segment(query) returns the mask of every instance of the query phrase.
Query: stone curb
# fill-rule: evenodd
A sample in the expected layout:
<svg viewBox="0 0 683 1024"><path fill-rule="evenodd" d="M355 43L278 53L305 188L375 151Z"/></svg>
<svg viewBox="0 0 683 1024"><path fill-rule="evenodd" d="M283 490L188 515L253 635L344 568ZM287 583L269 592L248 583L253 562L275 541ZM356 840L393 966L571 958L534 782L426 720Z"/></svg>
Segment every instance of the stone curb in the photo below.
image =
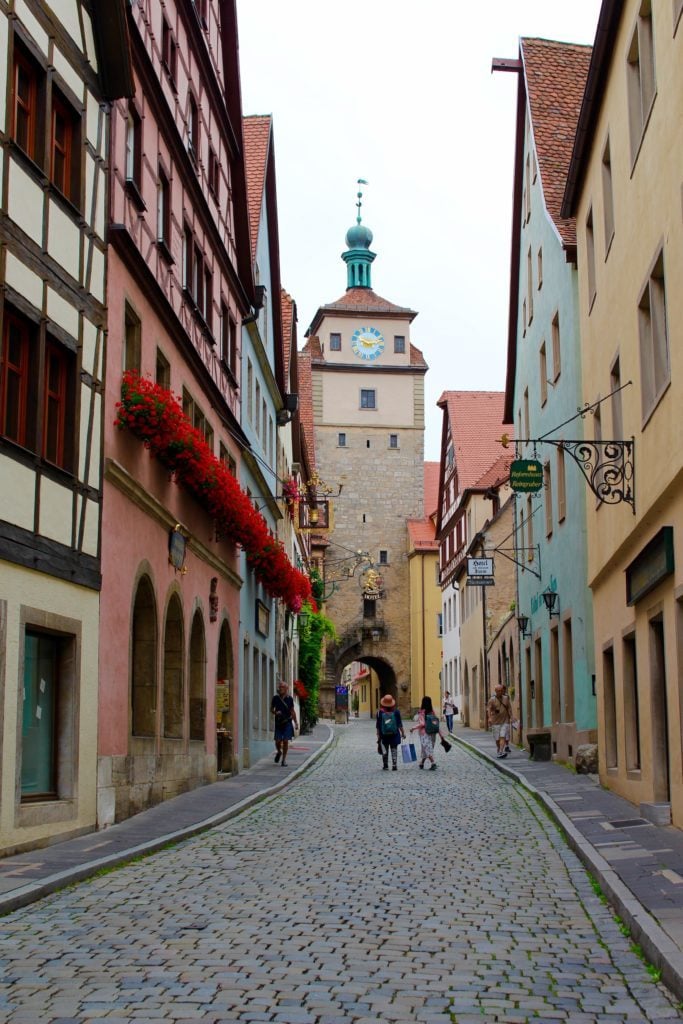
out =
<svg viewBox="0 0 683 1024"><path fill-rule="evenodd" d="M91 877L101 870L119 866L140 856L155 852L167 845L197 835L229 820L265 798L275 795L288 786L313 764L329 747L334 739L334 729L326 723L320 723L327 727L329 734L325 741L305 759L299 767L279 782L247 797L235 804L207 818L181 829L158 836L151 840L48 876L40 881L32 882L13 890L0 898L0 916L30 904L67 886Z"/></svg>
<svg viewBox="0 0 683 1024"><path fill-rule="evenodd" d="M503 764L467 741L450 733L451 737L468 750L488 762L496 769L514 780L541 802L564 833L570 847L599 883L603 892L618 915L628 927L632 939L640 946L647 961L661 971L662 980L679 1000L683 1000L683 952L670 936L663 930L654 917L638 900L614 870L596 849L578 830L562 809L550 797L507 764Z"/></svg>

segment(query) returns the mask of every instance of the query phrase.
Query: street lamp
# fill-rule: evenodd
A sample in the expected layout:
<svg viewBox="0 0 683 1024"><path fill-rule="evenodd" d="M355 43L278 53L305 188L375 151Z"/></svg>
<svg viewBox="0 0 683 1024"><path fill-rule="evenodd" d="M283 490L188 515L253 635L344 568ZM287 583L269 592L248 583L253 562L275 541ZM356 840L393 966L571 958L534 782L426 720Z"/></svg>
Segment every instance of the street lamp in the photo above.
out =
<svg viewBox="0 0 683 1024"><path fill-rule="evenodd" d="M553 591L549 587L541 594L549 614L549 619L556 615L559 619L559 607L555 611L555 607L558 601L558 596L557 592Z"/></svg>
<svg viewBox="0 0 683 1024"><path fill-rule="evenodd" d="M531 634L528 630L529 621L529 617L525 615L518 615L517 618L518 627L522 638L527 638L531 636Z"/></svg>

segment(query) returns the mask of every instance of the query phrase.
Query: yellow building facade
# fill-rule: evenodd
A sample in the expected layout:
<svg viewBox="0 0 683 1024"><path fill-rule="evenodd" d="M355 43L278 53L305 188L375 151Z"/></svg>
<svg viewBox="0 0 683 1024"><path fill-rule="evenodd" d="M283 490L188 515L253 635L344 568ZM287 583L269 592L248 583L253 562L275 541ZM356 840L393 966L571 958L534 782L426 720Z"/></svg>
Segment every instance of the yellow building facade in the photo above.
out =
<svg viewBox="0 0 683 1024"><path fill-rule="evenodd" d="M583 399L596 404L587 417L586 438L633 442L633 451L619 444L624 457L625 481L613 478L602 468L596 481L607 489L602 504L587 488L588 583L593 593L601 781L637 805L645 817L683 827L683 388L683 258L681 124L683 113L683 8L680 3L642 4L641 0L629 0L622 4L603 4L561 215L576 217L580 300Z"/></svg>

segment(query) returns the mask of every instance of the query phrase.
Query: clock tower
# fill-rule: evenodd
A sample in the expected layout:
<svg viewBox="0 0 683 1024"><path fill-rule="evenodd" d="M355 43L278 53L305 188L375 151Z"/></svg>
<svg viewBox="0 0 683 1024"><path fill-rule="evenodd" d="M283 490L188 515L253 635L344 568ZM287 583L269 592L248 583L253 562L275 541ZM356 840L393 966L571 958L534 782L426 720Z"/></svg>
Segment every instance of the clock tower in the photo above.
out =
<svg viewBox="0 0 683 1024"><path fill-rule="evenodd" d="M316 468L320 477L331 487L342 491L333 501L333 519L326 556L326 612L335 624L339 641L328 644L325 673L320 692L321 715L334 715L336 689L341 683L343 669L352 662L362 662L372 670L362 706L365 714L375 714L380 697L390 692L404 715L411 711L410 607L407 520L423 517L424 461L424 376L428 368L420 351L411 343L411 326L417 314L412 309L389 302L374 292L371 285L372 233L361 221L359 201L357 221L346 234L347 291L341 298L318 309L308 330L305 350L310 356Z"/></svg>

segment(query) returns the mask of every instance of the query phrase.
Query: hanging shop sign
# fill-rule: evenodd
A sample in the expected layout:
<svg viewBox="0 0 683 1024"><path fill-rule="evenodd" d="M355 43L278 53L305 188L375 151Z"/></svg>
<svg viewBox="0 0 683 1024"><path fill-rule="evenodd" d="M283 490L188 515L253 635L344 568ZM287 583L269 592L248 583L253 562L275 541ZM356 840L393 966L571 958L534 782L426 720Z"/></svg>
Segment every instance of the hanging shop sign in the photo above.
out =
<svg viewBox="0 0 683 1024"><path fill-rule="evenodd" d="M664 526L653 538L626 569L626 587L627 605L632 606L674 572L674 559L673 526Z"/></svg>
<svg viewBox="0 0 683 1024"><path fill-rule="evenodd" d="M495 585L495 578L492 576L483 576L478 576L468 577L466 581L467 586L491 586Z"/></svg>
<svg viewBox="0 0 683 1024"><path fill-rule="evenodd" d="M512 490L516 492L533 493L537 492L542 488L543 482L543 469L541 463L536 460L521 459L512 462L510 468L510 486Z"/></svg>
<svg viewBox="0 0 683 1024"><path fill-rule="evenodd" d="M468 576L488 576L492 577L494 574L494 562L492 558L480 558L468 557L467 562L467 570Z"/></svg>

